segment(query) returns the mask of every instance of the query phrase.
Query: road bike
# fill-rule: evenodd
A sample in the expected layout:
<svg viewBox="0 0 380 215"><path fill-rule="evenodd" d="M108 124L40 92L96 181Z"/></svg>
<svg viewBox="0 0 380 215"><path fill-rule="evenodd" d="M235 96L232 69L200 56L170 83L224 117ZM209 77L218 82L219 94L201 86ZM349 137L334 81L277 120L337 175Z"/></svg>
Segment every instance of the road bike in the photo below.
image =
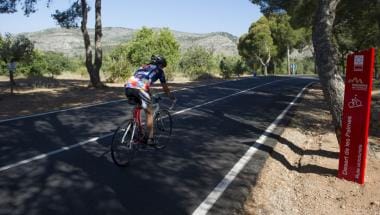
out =
<svg viewBox="0 0 380 215"><path fill-rule="evenodd" d="M144 120L142 120L141 112L142 110L141 106L136 103L136 101L130 100L128 102L134 106L132 113L132 118L124 122L121 126L117 128L112 137L111 150L111 155L115 164L122 167L126 166L136 157L139 152L146 151L151 151L152 147L148 146L145 142L147 133L148 134ZM160 105L161 97L157 96L152 96L153 114L154 138L155 143L167 143L169 140L172 133L172 117L169 111L174 108L175 100L173 102L170 108L161 108Z"/></svg>

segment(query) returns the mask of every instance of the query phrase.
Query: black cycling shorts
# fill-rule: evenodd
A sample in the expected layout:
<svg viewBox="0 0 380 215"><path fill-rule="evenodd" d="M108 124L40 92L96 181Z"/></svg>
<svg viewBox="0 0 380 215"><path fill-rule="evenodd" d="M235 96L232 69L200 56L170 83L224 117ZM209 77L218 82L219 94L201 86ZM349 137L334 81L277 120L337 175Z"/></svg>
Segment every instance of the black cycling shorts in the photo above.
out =
<svg viewBox="0 0 380 215"><path fill-rule="evenodd" d="M132 88L125 88L125 94L128 99L128 102L132 104L137 104L141 105L142 108L145 109L151 104L151 97L149 93L143 90Z"/></svg>

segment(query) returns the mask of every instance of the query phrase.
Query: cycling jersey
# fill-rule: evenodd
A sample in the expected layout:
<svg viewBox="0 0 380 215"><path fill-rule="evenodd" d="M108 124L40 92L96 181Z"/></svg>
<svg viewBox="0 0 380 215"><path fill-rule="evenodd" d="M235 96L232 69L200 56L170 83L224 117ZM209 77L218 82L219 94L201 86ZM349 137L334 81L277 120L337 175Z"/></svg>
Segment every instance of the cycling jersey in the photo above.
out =
<svg viewBox="0 0 380 215"><path fill-rule="evenodd" d="M140 89L145 91L149 91L150 86L154 84L153 83L159 79L161 83L166 83L164 72L162 69L155 65L146 65L142 67L141 67L135 72L133 76L128 79L125 85L125 88L129 88Z"/></svg>

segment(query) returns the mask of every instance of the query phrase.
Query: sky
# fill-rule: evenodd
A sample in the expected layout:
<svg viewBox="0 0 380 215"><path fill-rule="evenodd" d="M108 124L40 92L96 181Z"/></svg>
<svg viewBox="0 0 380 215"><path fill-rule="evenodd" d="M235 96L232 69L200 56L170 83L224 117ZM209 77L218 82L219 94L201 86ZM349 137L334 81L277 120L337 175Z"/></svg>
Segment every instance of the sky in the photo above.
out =
<svg viewBox="0 0 380 215"><path fill-rule="evenodd" d="M139 29L143 27L167 27L173 30L194 33L227 32L236 36L240 36L247 32L251 23L257 21L262 14L261 14L258 6L253 4L248 0L158 0L102 0L102 23L103 27L123 27L135 29ZM47 0L39 0L37 6L37 12L27 17L24 15L20 6L18 13L10 14L0 14L0 33L4 34L7 32L14 34L25 32L30 32L42 30L48 28L54 28L58 27L53 19L51 15L56 10L64 10L70 6L73 0L53 0L49 8L46 7ZM94 0L88 0L88 3L92 9L89 14L88 28L94 28Z"/></svg>

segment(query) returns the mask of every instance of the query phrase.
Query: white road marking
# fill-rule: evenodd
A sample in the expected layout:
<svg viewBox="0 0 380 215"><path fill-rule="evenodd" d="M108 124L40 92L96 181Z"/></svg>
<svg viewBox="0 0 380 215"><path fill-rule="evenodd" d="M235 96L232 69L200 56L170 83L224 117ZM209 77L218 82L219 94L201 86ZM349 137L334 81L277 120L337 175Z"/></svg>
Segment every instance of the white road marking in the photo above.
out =
<svg viewBox="0 0 380 215"><path fill-rule="evenodd" d="M46 153L27 159L11 164L1 167L0 168L0 172L19 166L25 164L29 163L33 161L42 159L47 157L61 152L70 150L70 149L78 147L84 145L88 143L94 142L100 139L113 135L113 133L105 135L99 137L95 137L85 141L58 149L50 152ZM277 82L288 80L289 79L286 79L282 80L278 80L259 85L255 87L244 90L237 93L232 94L228 96L222 97L209 102L194 106L195 107L185 109L174 113L171 115L175 115L183 113L196 108L222 100L226 99L233 96L258 88L263 86Z"/></svg>
<svg viewBox="0 0 380 215"><path fill-rule="evenodd" d="M184 109L180 111L176 112L171 115L173 115L182 114L180 113L186 112L190 110L198 108L209 104L214 103L218 101L226 99L230 97L235 96L239 94L241 94L254 89L267 85L277 82L285 81L289 79L285 79L283 80L278 80L270 82L253 87L245 90L234 93L230 95L219 98L212 101L207 102L199 105L197 105L193 107Z"/></svg>
<svg viewBox="0 0 380 215"><path fill-rule="evenodd" d="M46 153L27 159L17 162L13 164L7 165L0 168L0 172L13 168L19 166L38 160L43 159L49 156L60 153L60 152L67 151L74 148L84 145L88 143L97 141L98 140L112 135L113 134L108 134L99 137L95 137L85 141L75 144L68 146L63 147L59 149Z"/></svg>
<svg viewBox="0 0 380 215"><path fill-rule="evenodd" d="M127 99L119 99L121 100L116 100L108 102L105 102L88 105L76 107L65 109L54 111L46 112L37 114L22 116L9 119L1 120L0 119L0 123L1 123L18 120L22 119L31 118L39 116L47 115L55 113L66 112L66 111L82 109L91 107L103 105L113 103L117 103L125 100Z"/></svg>
<svg viewBox="0 0 380 215"><path fill-rule="evenodd" d="M310 86L313 83L310 83L302 89L294 99L271 124L264 132L247 151L222 180L206 198L196 209L193 213L193 215L204 215L208 213L208 212L235 178L250 160L257 151L260 146L265 142L269 134L270 134L274 131L278 124L284 117L289 110L301 96L306 88Z"/></svg>
<svg viewBox="0 0 380 215"><path fill-rule="evenodd" d="M228 82L239 81L239 79L234 79L236 80L230 80L218 82L209 84L200 85L192 87L187 87L176 90L171 91L173 92L185 90L197 88L202 87L215 85ZM245 78L244 79L240 79L240 80L244 80L249 78ZM256 78L251 78L254 79L258 79Z"/></svg>

